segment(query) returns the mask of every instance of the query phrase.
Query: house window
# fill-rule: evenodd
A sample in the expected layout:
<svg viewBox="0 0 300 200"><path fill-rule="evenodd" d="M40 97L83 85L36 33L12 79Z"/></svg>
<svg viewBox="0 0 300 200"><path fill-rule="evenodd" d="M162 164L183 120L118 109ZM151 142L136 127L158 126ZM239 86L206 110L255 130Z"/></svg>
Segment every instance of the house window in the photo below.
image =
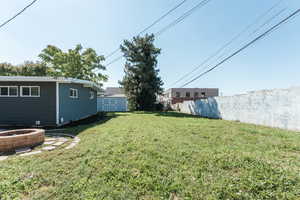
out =
<svg viewBox="0 0 300 200"><path fill-rule="evenodd" d="M38 86L21 86L21 96L24 97L40 97L40 87Z"/></svg>
<svg viewBox="0 0 300 200"><path fill-rule="evenodd" d="M18 95L18 87L16 86L0 86L0 96L3 97L17 97Z"/></svg>
<svg viewBox="0 0 300 200"><path fill-rule="evenodd" d="M94 99L95 95L93 91L90 91L90 98L91 100Z"/></svg>
<svg viewBox="0 0 300 200"><path fill-rule="evenodd" d="M176 92L176 98L180 98L180 92Z"/></svg>
<svg viewBox="0 0 300 200"><path fill-rule="evenodd" d="M191 96L190 93L191 92L186 92L186 97L190 98L189 97Z"/></svg>
<svg viewBox="0 0 300 200"><path fill-rule="evenodd" d="M204 93L203 91L201 94L202 97L205 97L206 95L205 91Z"/></svg>
<svg viewBox="0 0 300 200"><path fill-rule="evenodd" d="M16 86L11 86L13 87L9 87L9 96L16 97L18 96L18 87Z"/></svg>
<svg viewBox="0 0 300 200"><path fill-rule="evenodd" d="M76 89L70 88L70 98L78 98L78 89Z"/></svg>
<svg viewBox="0 0 300 200"><path fill-rule="evenodd" d="M195 98L198 98L199 97L199 93L197 92L195 92L194 95Z"/></svg>

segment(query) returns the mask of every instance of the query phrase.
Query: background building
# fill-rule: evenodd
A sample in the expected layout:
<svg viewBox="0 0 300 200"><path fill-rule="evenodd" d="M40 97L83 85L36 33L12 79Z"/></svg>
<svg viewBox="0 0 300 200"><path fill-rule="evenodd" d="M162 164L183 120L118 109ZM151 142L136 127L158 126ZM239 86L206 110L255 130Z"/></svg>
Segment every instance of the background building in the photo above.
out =
<svg viewBox="0 0 300 200"><path fill-rule="evenodd" d="M219 96L219 89L217 88L171 88L164 92L162 99L163 102L171 104L182 103L183 101L192 100L203 99L205 98Z"/></svg>
<svg viewBox="0 0 300 200"><path fill-rule="evenodd" d="M128 111L128 102L123 88L113 87L109 87L104 91L105 92L99 95L98 98L97 103L98 111L111 112L124 112Z"/></svg>

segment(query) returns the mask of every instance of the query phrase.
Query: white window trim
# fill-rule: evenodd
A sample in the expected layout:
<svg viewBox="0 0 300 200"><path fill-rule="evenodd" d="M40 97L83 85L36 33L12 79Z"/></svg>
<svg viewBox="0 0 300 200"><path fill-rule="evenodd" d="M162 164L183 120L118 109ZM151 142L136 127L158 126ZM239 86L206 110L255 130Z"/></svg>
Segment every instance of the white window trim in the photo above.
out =
<svg viewBox="0 0 300 200"><path fill-rule="evenodd" d="M69 97L74 99L78 99L79 94L78 93L78 89L70 88L70 91L76 91L76 96L73 96L69 95Z"/></svg>
<svg viewBox="0 0 300 200"><path fill-rule="evenodd" d="M27 97L36 98L40 97L40 86L21 86L20 89L21 90L20 95L22 97ZM33 88L38 88L38 91L39 95L37 96L32 96L31 93L31 89ZM25 95L23 95L23 88L29 88L30 89L29 92L29 96Z"/></svg>
<svg viewBox="0 0 300 200"><path fill-rule="evenodd" d="M0 88L8 88L8 95L1 95L1 94L0 92L0 97L18 97L18 94L19 90L18 86L0 86ZM10 95L10 88L16 88L17 90L17 95Z"/></svg>

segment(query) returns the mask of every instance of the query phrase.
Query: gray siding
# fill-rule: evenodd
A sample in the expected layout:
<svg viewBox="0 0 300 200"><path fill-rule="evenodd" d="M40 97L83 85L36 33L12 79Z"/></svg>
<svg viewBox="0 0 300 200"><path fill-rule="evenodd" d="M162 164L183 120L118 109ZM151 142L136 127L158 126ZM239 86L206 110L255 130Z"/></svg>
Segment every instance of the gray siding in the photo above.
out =
<svg viewBox="0 0 300 200"><path fill-rule="evenodd" d="M60 83L59 86L59 115L60 123L67 123L71 121L74 121L82 119L95 114L97 113L97 95L96 91L90 88L83 87L83 85L78 84L74 84ZM78 89L78 97L77 99L71 98L70 97L70 88L77 89ZM95 92L94 99L90 99L90 91L91 91Z"/></svg>
<svg viewBox="0 0 300 200"><path fill-rule="evenodd" d="M20 87L18 91L19 95L18 97L0 97L0 125L21 126L30 126L35 125L35 121L40 121L43 126L56 126L56 83L46 82L0 82L0 86L36 86L40 86L40 97L20 97Z"/></svg>

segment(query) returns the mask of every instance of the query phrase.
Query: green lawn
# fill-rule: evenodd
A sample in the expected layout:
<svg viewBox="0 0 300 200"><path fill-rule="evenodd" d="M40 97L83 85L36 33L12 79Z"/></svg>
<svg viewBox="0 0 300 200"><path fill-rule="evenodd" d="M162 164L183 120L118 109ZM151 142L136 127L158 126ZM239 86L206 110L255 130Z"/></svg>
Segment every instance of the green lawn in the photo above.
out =
<svg viewBox="0 0 300 200"><path fill-rule="evenodd" d="M218 199L295 199L300 198L300 133L234 122L204 119L176 113L117 113L103 122L67 129L68 133L72 132L80 137L82 141L72 150L59 150L25 158L13 158L0 162L0 199L107 199Z"/></svg>

